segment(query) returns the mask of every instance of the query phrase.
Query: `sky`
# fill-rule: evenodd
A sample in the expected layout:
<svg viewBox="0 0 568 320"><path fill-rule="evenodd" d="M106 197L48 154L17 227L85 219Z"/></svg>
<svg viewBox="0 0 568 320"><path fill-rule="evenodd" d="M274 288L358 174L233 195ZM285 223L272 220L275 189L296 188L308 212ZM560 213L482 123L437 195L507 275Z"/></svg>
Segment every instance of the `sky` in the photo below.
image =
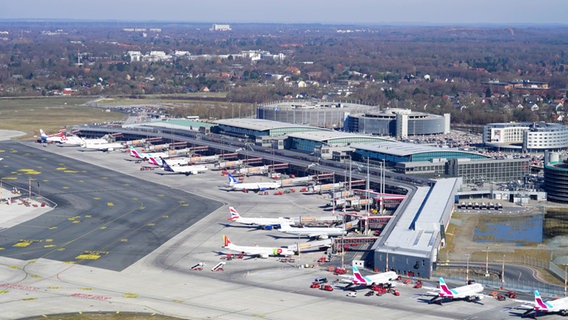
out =
<svg viewBox="0 0 568 320"><path fill-rule="evenodd" d="M461 25L466 24L568 24L568 0L199 0L96 0L92 1L70 0L2 0L0 4L0 19L51 19L139 21L205 22L210 23L313 23L336 24L447 24Z"/></svg>

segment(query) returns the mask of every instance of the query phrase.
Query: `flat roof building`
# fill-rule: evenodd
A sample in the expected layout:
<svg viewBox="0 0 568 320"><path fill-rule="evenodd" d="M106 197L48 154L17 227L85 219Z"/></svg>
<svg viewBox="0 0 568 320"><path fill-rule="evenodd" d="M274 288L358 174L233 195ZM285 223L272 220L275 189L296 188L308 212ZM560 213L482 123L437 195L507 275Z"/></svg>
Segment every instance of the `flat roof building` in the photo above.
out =
<svg viewBox="0 0 568 320"><path fill-rule="evenodd" d="M283 122L262 119L240 118L236 118L232 119L226 119L213 121L219 127L214 130L218 133L249 139L256 140L266 136L279 136L292 133L309 131L310 132L315 132L325 130L321 128Z"/></svg>
<svg viewBox="0 0 568 320"><path fill-rule="evenodd" d="M288 149L306 153L312 153L317 149L319 149L323 146L349 146L353 144L366 143L370 143L385 140L381 138L338 131L328 130L322 130L324 131L300 132L289 134L286 144Z"/></svg>
<svg viewBox="0 0 568 320"><path fill-rule="evenodd" d="M457 149L443 148L426 145L400 142L389 140L375 140L374 142L362 143L351 145L354 149L353 157L357 160L368 158L372 160L380 161L384 160L390 163L429 161L435 161L435 159L454 159L458 158L477 159L484 159L489 157L481 154Z"/></svg>
<svg viewBox="0 0 568 320"><path fill-rule="evenodd" d="M394 217L387 225L379 238L372 248L372 261L367 261L378 271L393 270L402 275L430 278L435 267L438 257L438 251L445 243L445 232L449 223L453 209L455 195L461 186L461 178L438 179L432 187L417 187L413 195L406 198L395 213Z"/></svg>

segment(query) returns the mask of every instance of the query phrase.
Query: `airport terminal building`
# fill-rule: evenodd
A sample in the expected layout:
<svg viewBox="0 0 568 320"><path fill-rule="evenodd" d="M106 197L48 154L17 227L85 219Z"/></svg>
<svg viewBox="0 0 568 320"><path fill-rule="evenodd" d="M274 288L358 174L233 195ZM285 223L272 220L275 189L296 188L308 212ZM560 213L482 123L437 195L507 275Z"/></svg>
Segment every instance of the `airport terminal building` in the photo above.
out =
<svg viewBox="0 0 568 320"><path fill-rule="evenodd" d="M413 196L408 198L399 207L372 248L372 254L368 256L367 262L371 264L376 271L392 270L402 275L430 278L436 267L436 262L438 258L438 250L445 245L445 232L449 224L454 205L454 198L461 185L461 178L437 179L435 184L429 187L417 187Z"/></svg>
<svg viewBox="0 0 568 320"><path fill-rule="evenodd" d="M564 149L568 148L568 127L562 124L538 122L525 122L523 123L494 123L484 126L482 136L484 145L497 149L525 152L537 152L547 150L551 151Z"/></svg>

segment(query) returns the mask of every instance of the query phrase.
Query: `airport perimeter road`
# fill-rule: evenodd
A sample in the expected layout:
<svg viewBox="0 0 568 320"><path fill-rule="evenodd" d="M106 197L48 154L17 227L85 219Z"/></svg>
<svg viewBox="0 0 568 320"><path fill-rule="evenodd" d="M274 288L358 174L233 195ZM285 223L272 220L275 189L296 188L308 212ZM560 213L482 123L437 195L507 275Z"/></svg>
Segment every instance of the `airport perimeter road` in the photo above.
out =
<svg viewBox="0 0 568 320"><path fill-rule="evenodd" d="M42 258L75 263L114 270L122 270L157 248L177 234L219 207L220 203L149 182L90 165L40 149L30 148L18 143L2 142L0 146L5 152L0 174L3 179L26 189L29 184L34 192L58 204L55 209L34 219L0 232L0 254L5 257L27 260Z"/></svg>
<svg viewBox="0 0 568 320"><path fill-rule="evenodd" d="M461 302L446 303L442 306L429 304L422 295L435 287L416 289L399 284L401 296L365 297L362 289L356 297L347 297L342 285L333 281L339 278L322 268L298 268L306 264L314 265L322 252L303 253L292 263L277 262L277 258L220 260L222 234L228 234L233 242L243 245L278 246L304 241L273 230L261 230L229 224L227 205L235 206L242 215L273 217L324 214L321 206L328 201L321 195L307 195L297 192L279 196L223 191L224 178L217 171L195 176L162 175L154 170L139 170L143 164L134 162L124 153L79 152L74 148L11 143L0 145L5 159L0 165L0 176L14 176L26 186L29 176L40 182L41 193L61 202L61 207L38 218L0 233L1 244L6 250L0 252L0 319L15 319L54 313L112 311L157 313L188 319L338 319L490 319L515 319L519 317L510 308L522 303L509 300L504 302L488 299L480 304ZM156 233L160 226L176 216L197 220L190 226L170 226L171 237ZM328 277L336 289L331 292L309 288L311 281L321 275ZM108 250L108 254L96 260L79 261L74 256L82 250ZM94 264L113 257L113 252L120 252L129 263L115 262L129 267L111 268ZM72 241L61 253L71 249L77 251L60 260L54 258L57 250L43 246ZM220 204L211 198L227 204L215 210L207 208L195 214L184 214L207 203ZM25 238L29 240L54 239L53 241L33 242L26 248L10 248L11 244ZM137 260L126 250L145 250L147 246L159 245ZM198 262L205 263L204 271L192 271L189 267ZM224 271L213 272L210 268L221 261L225 262ZM123 231L105 238L107 226ZM159 208L155 216L147 213L150 204ZM129 236L136 229L146 235L140 238ZM155 197L164 202L166 207L154 202ZM9 240L3 238L6 231L12 232ZM40 172L32 176L31 171L19 169L32 169ZM112 211L120 206L122 214ZM74 261L70 265L59 261ZM19 164L8 164L13 159ZM50 231L59 236L51 237ZM45 226L57 226L51 230Z"/></svg>

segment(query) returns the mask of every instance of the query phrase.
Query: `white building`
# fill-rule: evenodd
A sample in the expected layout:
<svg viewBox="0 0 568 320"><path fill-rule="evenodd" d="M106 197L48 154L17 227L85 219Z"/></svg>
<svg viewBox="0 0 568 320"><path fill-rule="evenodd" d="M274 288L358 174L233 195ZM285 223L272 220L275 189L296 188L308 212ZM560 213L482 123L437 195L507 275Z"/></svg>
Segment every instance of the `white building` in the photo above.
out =
<svg viewBox="0 0 568 320"><path fill-rule="evenodd" d="M560 150L568 148L568 127L561 124L538 122L525 122L523 123L494 123L486 125L483 130L483 142L486 146L495 148L516 150L525 152L551 150Z"/></svg>
<svg viewBox="0 0 568 320"><path fill-rule="evenodd" d="M212 31L231 31L232 29L230 25L228 24L213 24L211 28L209 29Z"/></svg>

